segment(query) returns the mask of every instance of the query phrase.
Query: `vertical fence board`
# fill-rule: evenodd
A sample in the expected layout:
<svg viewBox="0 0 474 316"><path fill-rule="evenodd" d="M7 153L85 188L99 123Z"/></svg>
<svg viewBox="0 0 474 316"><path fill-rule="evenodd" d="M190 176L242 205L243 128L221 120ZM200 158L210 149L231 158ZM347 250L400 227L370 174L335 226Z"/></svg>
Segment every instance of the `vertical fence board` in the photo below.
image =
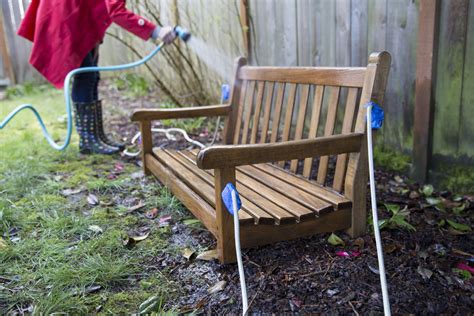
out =
<svg viewBox="0 0 474 316"><path fill-rule="evenodd" d="M400 150L409 151L412 147L413 106L414 86L416 62L416 46L417 34L417 20L413 18L412 11L417 11L415 4L410 0L387 1L387 18L386 49L393 55L386 95L386 104L385 108L386 116L386 123L384 137L384 145Z"/></svg>
<svg viewBox="0 0 474 316"><path fill-rule="evenodd" d="M351 3L351 66L363 66L367 65L368 56L367 53L367 46L368 48L367 38L368 20L367 22L368 0L352 0Z"/></svg>
<svg viewBox="0 0 474 316"><path fill-rule="evenodd" d="M474 57L474 0L470 0L469 5L469 14L468 18L467 37L464 63L463 86L461 104L461 118L459 138L459 155L462 156L474 157Z"/></svg>
<svg viewBox="0 0 474 316"><path fill-rule="evenodd" d="M433 143L433 153L446 156L458 154L459 128L461 119L460 112L465 45L468 10L468 0L458 0L456 1L442 1L441 9L440 32L437 68L436 98Z"/></svg>

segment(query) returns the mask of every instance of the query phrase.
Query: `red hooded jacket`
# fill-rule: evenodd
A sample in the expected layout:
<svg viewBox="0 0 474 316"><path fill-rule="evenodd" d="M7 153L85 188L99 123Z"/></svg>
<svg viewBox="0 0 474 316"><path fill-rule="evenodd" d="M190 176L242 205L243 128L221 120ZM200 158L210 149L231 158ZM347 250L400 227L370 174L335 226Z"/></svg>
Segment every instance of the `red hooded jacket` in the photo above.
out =
<svg viewBox="0 0 474 316"><path fill-rule="evenodd" d="M156 25L127 10L125 6L125 0L32 0L17 33L34 43L30 59L30 63L49 81L58 88L63 87L65 77L70 71L79 67L85 57L103 38L107 29L113 22L145 40L149 39Z"/></svg>

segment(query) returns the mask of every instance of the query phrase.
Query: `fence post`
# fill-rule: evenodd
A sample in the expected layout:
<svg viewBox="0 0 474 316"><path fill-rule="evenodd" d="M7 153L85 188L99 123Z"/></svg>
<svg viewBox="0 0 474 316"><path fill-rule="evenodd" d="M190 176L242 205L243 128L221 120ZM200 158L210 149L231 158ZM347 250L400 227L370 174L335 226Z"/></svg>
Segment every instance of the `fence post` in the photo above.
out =
<svg viewBox="0 0 474 316"><path fill-rule="evenodd" d="M5 71L8 76L10 80L10 84L16 84L16 80L11 61L11 58L9 53L8 44L5 37L6 33L5 34L4 19L3 10L1 6L0 7L0 53L2 58Z"/></svg>
<svg viewBox="0 0 474 316"><path fill-rule="evenodd" d="M249 58L250 54L250 45L249 34L250 30L249 26L248 5L248 0L240 0L239 12L240 18L240 22L242 30L243 40L244 47L245 57Z"/></svg>
<svg viewBox="0 0 474 316"><path fill-rule="evenodd" d="M439 16L439 0L420 0L418 43L416 70L415 96L414 117L413 156L413 162L412 175L417 182L426 182L428 177L432 152L432 131L434 111L434 93L436 78L436 68Z"/></svg>

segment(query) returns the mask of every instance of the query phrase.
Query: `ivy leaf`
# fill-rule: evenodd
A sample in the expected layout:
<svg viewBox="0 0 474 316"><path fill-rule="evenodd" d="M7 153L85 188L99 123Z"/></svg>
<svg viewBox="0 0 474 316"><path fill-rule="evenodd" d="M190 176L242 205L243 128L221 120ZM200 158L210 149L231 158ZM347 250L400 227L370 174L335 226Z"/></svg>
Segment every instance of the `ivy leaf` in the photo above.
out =
<svg viewBox="0 0 474 316"><path fill-rule="evenodd" d="M453 207L453 212L455 215L459 215L463 212L467 205L467 203L464 203L459 206L454 208Z"/></svg>
<svg viewBox="0 0 474 316"><path fill-rule="evenodd" d="M470 231L473 229L467 225L455 222L451 220L447 220L447 222L450 226L456 230L464 232Z"/></svg>
<svg viewBox="0 0 474 316"><path fill-rule="evenodd" d="M339 237L335 234L333 233L329 236L328 241L329 243L334 246L340 245L343 246L345 245L345 242Z"/></svg>
<svg viewBox="0 0 474 316"><path fill-rule="evenodd" d="M436 205L440 204L442 202L441 199L437 198L427 197L426 199L427 203L428 203L433 206Z"/></svg>
<svg viewBox="0 0 474 316"><path fill-rule="evenodd" d="M427 197L431 196L433 193L434 189L432 185L424 185L422 189L422 193Z"/></svg>
<svg viewBox="0 0 474 316"><path fill-rule="evenodd" d="M388 211L389 209L389 211L394 214L398 213L399 209L400 211L400 206L396 204L384 204L384 205Z"/></svg>

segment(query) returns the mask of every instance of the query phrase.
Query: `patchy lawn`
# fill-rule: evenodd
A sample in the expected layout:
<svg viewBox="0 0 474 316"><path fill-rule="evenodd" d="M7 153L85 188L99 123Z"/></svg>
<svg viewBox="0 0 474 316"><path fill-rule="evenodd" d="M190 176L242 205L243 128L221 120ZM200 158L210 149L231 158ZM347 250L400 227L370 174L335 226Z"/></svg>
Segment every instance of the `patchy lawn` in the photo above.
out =
<svg viewBox="0 0 474 316"><path fill-rule="evenodd" d="M31 114L22 114L0 134L0 311L4 314L27 313L46 314L63 312L72 314L160 312L183 313L238 313L240 309L240 289L235 265L222 266L215 260L209 261L198 259L215 247L215 241L169 192L152 178L144 179L137 159L100 156L80 156L77 150L77 135L66 152L56 152L49 148ZM378 170L377 176L386 260L392 307L395 313L427 313L466 314L474 310L473 279L467 270L472 263L474 248L472 228L474 202L472 196L462 196L446 191L434 191L431 186L420 187L399 173ZM337 233L345 245L337 238L321 235L244 251L244 259L252 311L258 313L292 312L313 313L382 313L375 244L370 232L362 238L352 241L344 233ZM48 89L32 89L0 104L0 119L18 104L30 102L38 106L56 139L63 139L65 127L62 93ZM131 108L156 106L157 101L150 97L117 97L117 93L102 88L102 94L107 96L106 110L110 112L112 102L115 106L109 124L115 133L130 138L137 129L127 120ZM187 127L196 127L207 122L191 121ZM346 258L337 253L342 250L350 252L351 258ZM219 283L223 289L214 288Z"/></svg>

